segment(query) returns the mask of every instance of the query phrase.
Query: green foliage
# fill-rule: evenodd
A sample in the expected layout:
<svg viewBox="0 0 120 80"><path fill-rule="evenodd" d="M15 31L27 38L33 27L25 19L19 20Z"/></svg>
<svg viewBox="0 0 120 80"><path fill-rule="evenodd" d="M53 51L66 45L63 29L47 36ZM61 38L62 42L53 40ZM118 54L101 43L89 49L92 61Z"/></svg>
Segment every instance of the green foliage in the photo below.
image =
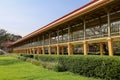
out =
<svg viewBox="0 0 120 80"><path fill-rule="evenodd" d="M119 57L109 57L93 56L73 56L63 57L64 56L60 57L59 61L61 65L63 65L65 70L70 71L74 73L75 73L89 77L95 77L108 80L120 80L120 67L119 69L120 65L120 61Z"/></svg>
<svg viewBox="0 0 120 80"><path fill-rule="evenodd" d="M27 58L33 58L35 56L32 54L28 54L30 55L26 54L20 54L20 56L23 56Z"/></svg>
<svg viewBox="0 0 120 80"><path fill-rule="evenodd" d="M35 55L35 59L41 62L43 67L46 68L61 72L62 71L68 71L78 74L89 77L93 77L109 80L120 80L120 58L118 57L101 56L84 56L80 55L68 56L62 56L46 55Z"/></svg>
<svg viewBox="0 0 120 80"><path fill-rule="evenodd" d="M46 62L58 62L58 60L59 56L49 55L51 56L45 55L34 55L35 57L35 59L40 60Z"/></svg>
<svg viewBox="0 0 120 80"><path fill-rule="evenodd" d="M42 64L44 68L53 69L51 70L60 71L58 72L63 71L68 71L78 74L89 77L93 77L109 80L120 80L120 58L118 57L101 56L81 56L83 55L79 56L81 55L77 56L79 55L73 56L55 56L51 55L53 56L45 55L35 55L35 59L40 60L38 61L42 61L43 64Z"/></svg>
<svg viewBox="0 0 120 80"><path fill-rule="evenodd" d="M4 56L0 56L0 80L96 80L98 79L84 77L82 76L76 75L72 73L68 72L53 72L55 71L45 69L39 66L32 65L31 63L26 62L19 60L18 59L14 57ZM32 60L27 60L30 61Z"/></svg>

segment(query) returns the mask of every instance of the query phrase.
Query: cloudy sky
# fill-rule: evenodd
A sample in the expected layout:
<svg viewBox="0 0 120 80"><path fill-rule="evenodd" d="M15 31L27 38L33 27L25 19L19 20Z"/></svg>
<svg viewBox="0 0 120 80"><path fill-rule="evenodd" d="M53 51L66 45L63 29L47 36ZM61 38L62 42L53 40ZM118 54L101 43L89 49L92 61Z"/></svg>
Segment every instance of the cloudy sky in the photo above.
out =
<svg viewBox="0 0 120 80"><path fill-rule="evenodd" d="M78 8L91 1L93 0L0 0L0 29L4 29L11 33L16 34L23 36L24 36L40 28L41 27L42 27L59 18L72 11Z"/></svg>

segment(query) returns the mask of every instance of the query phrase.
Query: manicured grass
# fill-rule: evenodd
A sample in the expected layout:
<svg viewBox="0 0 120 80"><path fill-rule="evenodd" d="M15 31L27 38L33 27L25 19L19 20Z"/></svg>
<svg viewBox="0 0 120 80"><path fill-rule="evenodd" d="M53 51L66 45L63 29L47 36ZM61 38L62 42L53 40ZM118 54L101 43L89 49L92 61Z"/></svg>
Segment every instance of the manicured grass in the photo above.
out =
<svg viewBox="0 0 120 80"><path fill-rule="evenodd" d="M78 75L68 72L56 72L42 68L43 67L33 65L33 64L22 61L12 57L6 56L0 56L0 80L99 80L97 79L89 78Z"/></svg>

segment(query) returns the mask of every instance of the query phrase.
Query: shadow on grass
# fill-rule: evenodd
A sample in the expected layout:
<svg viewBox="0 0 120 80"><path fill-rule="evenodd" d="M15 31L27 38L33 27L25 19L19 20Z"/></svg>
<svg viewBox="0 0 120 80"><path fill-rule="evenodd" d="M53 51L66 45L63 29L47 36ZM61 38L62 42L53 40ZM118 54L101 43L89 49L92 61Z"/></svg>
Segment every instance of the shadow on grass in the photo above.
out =
<svg viewBox="0 0 120 80"><path fill-rule="evenodd" d="M18 60L12 59L14 60L0 60L0 66L6 66L15 64L23 62Z"/></svg>

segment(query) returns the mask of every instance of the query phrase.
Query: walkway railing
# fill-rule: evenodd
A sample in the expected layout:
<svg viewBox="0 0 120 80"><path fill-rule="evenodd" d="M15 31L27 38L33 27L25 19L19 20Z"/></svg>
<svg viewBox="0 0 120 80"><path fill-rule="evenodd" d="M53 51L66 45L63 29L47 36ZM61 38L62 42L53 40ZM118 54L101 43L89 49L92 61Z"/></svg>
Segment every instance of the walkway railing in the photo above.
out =
<svg viewBox="0 0 120 80"><path fill-rule="evenodd" d="M57 44L58 42L60 43L64 43L68 42L77 41L84 40L84 37L82 29L81 31L78 31L71 33L70 37L68 39L68 34L64 34L63 36L59 36L59 42L58 40L56 37L52 38L51 39L49 43L49 39L44 40L44 44L43 45L43 40L29 43L30 44L26 44L19 47L17 47L14 49L26 48L38 46L42 46L47 45ZM100 27L96 27L96 29L94 28L88 28L86 31L86 37L87 41L89 39L94 39L108 37L108 33L107 30L108 32L107 25L104 25ZM120 36L120 22L117 23L117 22L113 23L111 25L111 36Z"/></svg>

